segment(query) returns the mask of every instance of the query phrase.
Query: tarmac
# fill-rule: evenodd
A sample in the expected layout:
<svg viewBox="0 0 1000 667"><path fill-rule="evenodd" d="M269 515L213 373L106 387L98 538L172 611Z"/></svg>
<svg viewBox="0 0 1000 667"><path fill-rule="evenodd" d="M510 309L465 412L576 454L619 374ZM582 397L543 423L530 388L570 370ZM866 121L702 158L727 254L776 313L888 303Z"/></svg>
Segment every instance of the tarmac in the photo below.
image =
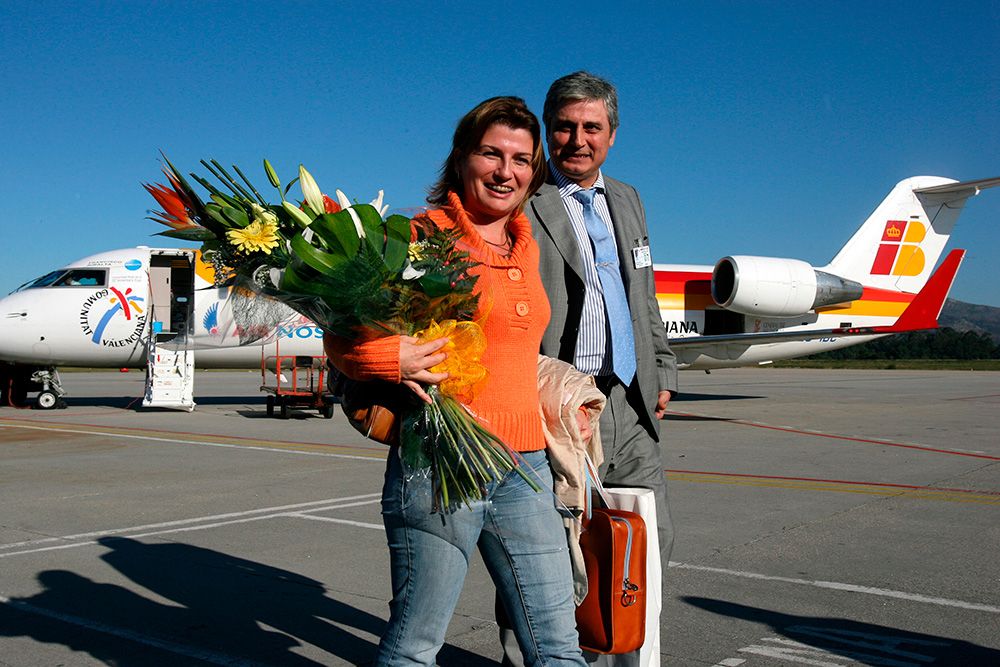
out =
<svg viewBox="0 0 1000 667"><path fill-rule="evenodd" d="M69 665L369 665L389 609L388 561L378 504L386 448L355 433L338 410L330 421L313 411L294 411L290 419L266 418L259 372L197 372L195 412L140 409L144 375L134 371L65 373L68 409L48 411L0 408L0 666ZM664 571L661 664L684 667L1000 665L1000 373L963 371L861 371L754 368L681 374L682 390L663 423L665 465L677 538L671 561ZM495 665L500 660L490 579L478 557L471 569L439 659L441 665Z"/></svg>

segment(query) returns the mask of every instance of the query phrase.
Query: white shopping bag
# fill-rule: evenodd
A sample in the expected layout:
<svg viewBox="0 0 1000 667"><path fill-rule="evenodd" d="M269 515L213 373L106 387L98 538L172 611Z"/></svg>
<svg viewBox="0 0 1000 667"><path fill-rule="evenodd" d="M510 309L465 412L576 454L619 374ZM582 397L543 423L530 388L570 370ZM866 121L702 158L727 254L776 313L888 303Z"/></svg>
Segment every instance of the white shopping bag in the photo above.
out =
<svg viewBox="0 0 1000 667"><path fill-rule="evenodd" d="M609 508L631 511L641 515L646 525L647 552L646 557L646 586L647 590L646 605L645 640L639 651L617 655L602 655L584 651L586 662L611 667L660 667L660 615L662 607L661 567L654 493L651 489L624 487L604 487L598 482L595 489ZM588 457L587 465L591 467L593 479L598 479L595 467Z"/></svg>

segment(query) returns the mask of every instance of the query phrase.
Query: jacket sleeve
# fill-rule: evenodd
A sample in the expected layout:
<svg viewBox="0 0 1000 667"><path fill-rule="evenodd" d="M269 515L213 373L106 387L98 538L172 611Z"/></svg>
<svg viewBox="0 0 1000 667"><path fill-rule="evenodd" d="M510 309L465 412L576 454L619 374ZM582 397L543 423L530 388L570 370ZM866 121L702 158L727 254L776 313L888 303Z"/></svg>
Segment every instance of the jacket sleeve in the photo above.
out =
<svg viewBox="0 0 1000 667"><path fill-rule="evenodd" d="M538 366L540 409L544 434L554 481L554 490L558 498L569 508L582 508L585 503L585 491L584 463L587 453L599 466L603 458L598 420L605 404L605 397L596 387L592 377L577 371L572 365L540 354ZM587 409L593 435L589 442L583 442L576 419L576 413L581 408Z"/></svg>
<svg viewBox="0 0 1000 667"><path fill-rule="evenodd" d="M649 311L649 321L651 325L651 333L659 381L659 391L669 390L673 396L678 392L677 363L676 356L669 346L666 330L660 312L655 290L655 280L653 280L647 295L646 304ZM644 234L648 234L645 211L637 191L635 192L641 217L641 222Z"/></svg>
<svg viewBox="0 0 1000 667"><path fill-rule="evenodd" d="M335 367L352 380L381 380L398 384L401 380L399 357L400 349L400 336L381 337L365 341L357 341L326 333L323 340L325 353Z"/></svg>

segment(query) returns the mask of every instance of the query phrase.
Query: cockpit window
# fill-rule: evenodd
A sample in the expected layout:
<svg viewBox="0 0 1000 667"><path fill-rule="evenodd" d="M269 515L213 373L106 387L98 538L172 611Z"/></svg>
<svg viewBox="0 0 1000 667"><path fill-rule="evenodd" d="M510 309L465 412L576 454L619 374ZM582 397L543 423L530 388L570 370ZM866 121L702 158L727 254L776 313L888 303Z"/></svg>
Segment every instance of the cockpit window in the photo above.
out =
<svg viewBox="0 0 1000 667"><path fill-rule="evenodd" d="M66 273L66 269L62 269L50 272L32 281L30 281L20 286L17 291L39 287L46 287L52 284L59 278Z"/></svg>
<svg viewBox="0 0 1000 667"><path fill-rule="evenodd" d="M61 269L47 273L41 277L20 287L17 291L20 291L33 288L75 286L100 287L106 286L106 269L100 269L73 268L74 269Z"/></svg>
<svg viewBox="0 0 1000 667"><path fill-rule="evenodd" d="M102 269L70 269L51 285L55 287L68 286L80 286L97 287L106 285L106 272Z"/></svg>

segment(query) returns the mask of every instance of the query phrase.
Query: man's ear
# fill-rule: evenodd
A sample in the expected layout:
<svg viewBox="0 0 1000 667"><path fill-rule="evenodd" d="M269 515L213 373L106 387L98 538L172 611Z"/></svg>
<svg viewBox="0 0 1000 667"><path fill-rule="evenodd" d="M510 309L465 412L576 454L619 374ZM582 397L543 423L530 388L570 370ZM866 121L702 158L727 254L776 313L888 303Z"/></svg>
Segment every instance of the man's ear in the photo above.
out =
<svg viewBox="0 0 1000 667"><path fill-rule="evenodd" d="M613 146L616 137L616 133L617 129L611 131L609 141L609 147Z"/></svg>

